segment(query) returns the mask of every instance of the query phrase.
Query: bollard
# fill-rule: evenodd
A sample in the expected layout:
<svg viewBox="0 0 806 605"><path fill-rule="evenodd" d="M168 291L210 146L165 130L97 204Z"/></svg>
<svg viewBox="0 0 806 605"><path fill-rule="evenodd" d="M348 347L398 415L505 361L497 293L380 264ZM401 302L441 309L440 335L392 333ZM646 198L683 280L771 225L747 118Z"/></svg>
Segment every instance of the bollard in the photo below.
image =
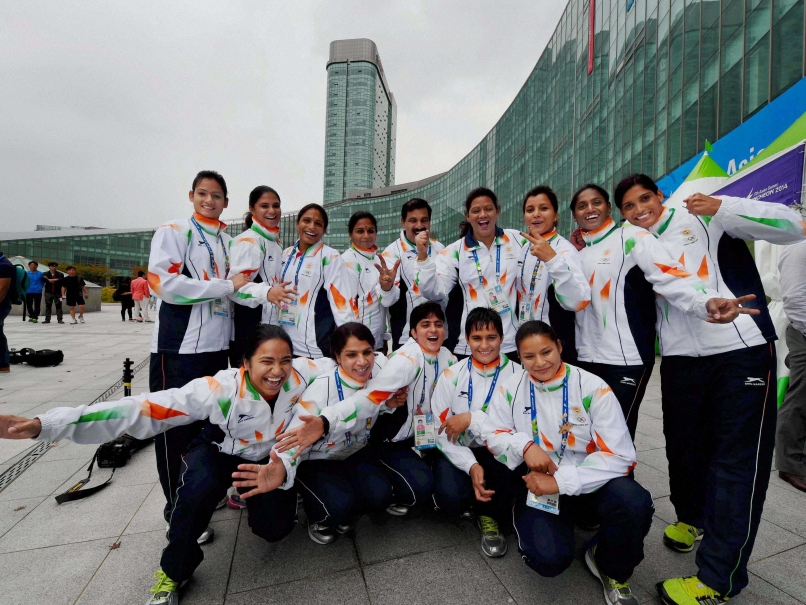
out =
<svg viewBox="0 0 806 605"><path fill-rule="evenodd" d="M124 396L128 397L132 395L131 385L132 387L133 373L132 368L133 362L127 357L123 363L124 368L122 380L124 388Z"/></svg>

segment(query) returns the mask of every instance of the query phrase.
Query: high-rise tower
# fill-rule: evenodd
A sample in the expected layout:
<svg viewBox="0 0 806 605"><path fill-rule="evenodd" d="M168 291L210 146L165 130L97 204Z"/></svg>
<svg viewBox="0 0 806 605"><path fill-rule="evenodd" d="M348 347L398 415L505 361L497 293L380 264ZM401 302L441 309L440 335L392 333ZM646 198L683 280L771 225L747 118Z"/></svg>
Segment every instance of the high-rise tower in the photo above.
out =
<svg viewBox="0 0 806 605"><path fill-rule="evenodd" d="M328 75L326 121L324 198L325 204L346 199L349 191L394 185L395 155L396 104L387 82L376 45L369 38L331 41L327 69Z"/></svg>

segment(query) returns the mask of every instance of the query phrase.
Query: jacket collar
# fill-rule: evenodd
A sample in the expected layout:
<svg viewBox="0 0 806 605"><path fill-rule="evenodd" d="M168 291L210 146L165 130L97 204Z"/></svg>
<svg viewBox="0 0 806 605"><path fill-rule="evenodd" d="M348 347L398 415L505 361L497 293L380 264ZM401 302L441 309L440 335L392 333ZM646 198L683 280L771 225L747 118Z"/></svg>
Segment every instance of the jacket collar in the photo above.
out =
<svg viewBox="0 0 806 605"><path fill-rule="evenodd" d="M481 245L479 241L474 237L471 231L466 234L464 238L464 245L466 250L478 249ZM509 241L509 238L502 228L496 225L495 237L494 244L500 245Z"/></svg>
<svg viewBox="0 0 806 605"><path fill-rule="evenodd" d="M265 225L253 216L251 230L257 233L269 241L277 241L279 234L279 227L271 228Z"/></svg>
<svg viewBox="0 0 806 605"><path fill-rule="evenodd" d="M604 223L599 228L589 231L582 231L582 236L586 246L591 246L598 243L606 238L618 228L614 220L609 216Z"/></svg>
<svg viewBox="0 0 806 605"><path fill-rule="evenodd" d="M193 217L202 229L204 231L211 235L216 236L220 234L226 227L226 224L216 219L211 219L194 212Z"/></svg>

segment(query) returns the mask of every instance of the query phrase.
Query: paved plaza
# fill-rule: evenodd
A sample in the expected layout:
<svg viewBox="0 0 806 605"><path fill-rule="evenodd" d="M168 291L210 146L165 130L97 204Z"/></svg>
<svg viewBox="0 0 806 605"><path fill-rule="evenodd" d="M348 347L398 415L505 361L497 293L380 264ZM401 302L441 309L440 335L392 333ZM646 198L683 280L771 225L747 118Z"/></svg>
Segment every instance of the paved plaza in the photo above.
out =
<svg viewBox="0 0 806 605"><path fill-rule="evenodd" d="M206 558L182 594L182 604L241 605L262 603L397 604L602 604L600 585L578 560L560 578L543 579L527 568L518 555L515 534L509 534L509 551L503 559L489 560L480 553L478 529L468 521L450 520L428 510L408 518L361 518L352 537L342 537L329 547L316 545L308 539L304 521L281 543L270 545L250 533L245 513L224 508L214 514L215 541L203 548ZM53 446L0 494L0 603L5 604L145 604L166 536L162 516L163 496L157 479L153 446L135 454L130 464L119 470L108 488L86 499L58 506L53 498L83 477L96 447L65 442ZM52 369L13 365L11 375L0 375L0 414L36 415L54 407L91 402L121 377L123 359L143 360L148 354L152 324L121 323L118 306L104 305L102 313L87 314L85 325L31 324L9 317L5 326L11 347L54 348L64 350L66 362ZM750 567L751 583L733 604L806 604L806 496L773 476ZM632 578L633 588L642 603L659 603L653 585L668 576L694 574L694 554L675 554L660 543L664 525L676 519L670 503L657 367L640 414L636 443L639 461L635 476L654 496L656 515L645 545L646 557ZM31 450L31 441L0 441L0 472L4 471ZM135 374L134 393L148 390L148 367ZM91 486L108 478L109 469L95 471ZM579 547L592 535L578 532Z"/></svg>

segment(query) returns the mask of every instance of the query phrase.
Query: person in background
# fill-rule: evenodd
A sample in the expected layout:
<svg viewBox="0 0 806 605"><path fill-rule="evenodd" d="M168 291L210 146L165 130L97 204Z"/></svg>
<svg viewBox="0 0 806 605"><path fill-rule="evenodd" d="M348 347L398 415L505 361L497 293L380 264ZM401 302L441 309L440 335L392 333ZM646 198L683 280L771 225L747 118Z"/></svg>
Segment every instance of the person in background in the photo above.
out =
<svg viewBox="0 0 806 605"><path fill-rule="evenodd" d="M427 244L426 254L430 257L437 255L444 249L444 245L430 237L430 229L432 209L426 199L412 198L401 207L401 230L400 237L389 245L382 254L387 268L393 267L397 261L401 261L394 287L399 290L396 303L389 307L390 323L393 350L397 350L411 338L410 333L409 318L414 308L428 300L421 294L419 270L416 264L407 265L406 259L415 260L417 256L417 248L414 242L418 234L424 233Z"/></svg>
<svg viewBox="0 0 806 605"><path fill-rule="evenodd" d="M396 274L400 263L399 259L389 266L383 255L378 255L376 243L377 231L377 221L371 213L366 211L358 211L351 216L348 223L348 230L352 246L341 255L348 269L351 280L351 292L355 298L359 321L370 329L374 337L374 349L381 352L384 348L384 336L386 329L388 309L398 301L401 287L395 286Z"/></svg>
<svg viewBox="0 0 806 605"><path fill-rule="evenodd" d="M121 279L112 299L121 303L121 315L122 321L126 322L126 314L128 311L129 321L134 321L132 314L132 310L134 306L132 297L131 286L131 277L125 277Z"/></svg>
<svg viewBox="0 0 806 605"><path fill-rule="evenodd" d="M84 322L84 311L85 301L88 297L88 293L84 279L78 275L75 266L67 266L68 276L62 280L62 295L66 300L72 320L71 325ZM77 305L79 309L79 314L78 321L76 320L75 309Z"/></svg>
<svg viewBox="0 0 806 605"><path fill-rule="evenodd" d="M228 351L232 322L230 304L230 296L250 281L248 276L241 274L230 276L229 235L224 232L226 225L218 219L228 205L226 181L218 172L204 170L195 175L188 197L193 209L190 217L169 221L158 228L152 239L148 267L148 284L151 291L161 300L152 336L149 378L149 385L152 392L178 388L197 378L212 376L228 367ZM168 522L176 500L182 468L182 456L204 426L203 421L171 428L155 437L155 451L160 482L166 501L163 513ZM213 539L213 529L209 526L198 538L201 544ZM224 497L220 506L227 504Z"/></svg>
<svg viewBox="0 0 806 605"><path fill-rule="evenodd" d="M65 275L57 270L58 263L52 261L48 263L49 272L43 274L45 298L45 319L42 323L50 323L52 306L55 302L55 307L58 323L63 323L62 296L61 282Z"/></svg>
<svg viewBox="0 0 806 605"><path fill-rule="evenodd" d="M10 372L10 365L8 343L3 331L4 321L9 314L12 306L11 293L16 278L14 266L0 250L0 373L6 373Z"/></svg>
<svg viewBox="0 0 806 605"><path fill-rule="evenodd" d="M776 436L776 459L779 477L801 491L806 492L806 241L785 248L779 260L779 280L781 288L784 311L790 323L786 331L786 343L789 351L786 358L786 364L790 371L790 380L783 403L778 412L778 424Z"/></svg>
<svg viewBox="0 0 806 605"><path fill-rule="evenodd" d="M138 271L138 277L131 282L131 295L138 317L138 321L142 322L151 323L148 312L150 293L144 271Z"/></svg>
<svg viewBox="0 0 806 605"><path fill-rule="evenodd" d="M29 270L27 272L29 280L29 286L26 295L26 307L29 318L29 322L33 323L37 323L41 307L42 294L45 284L43 274L38 269L38 264L35 260L28 263Z"/></svg>

